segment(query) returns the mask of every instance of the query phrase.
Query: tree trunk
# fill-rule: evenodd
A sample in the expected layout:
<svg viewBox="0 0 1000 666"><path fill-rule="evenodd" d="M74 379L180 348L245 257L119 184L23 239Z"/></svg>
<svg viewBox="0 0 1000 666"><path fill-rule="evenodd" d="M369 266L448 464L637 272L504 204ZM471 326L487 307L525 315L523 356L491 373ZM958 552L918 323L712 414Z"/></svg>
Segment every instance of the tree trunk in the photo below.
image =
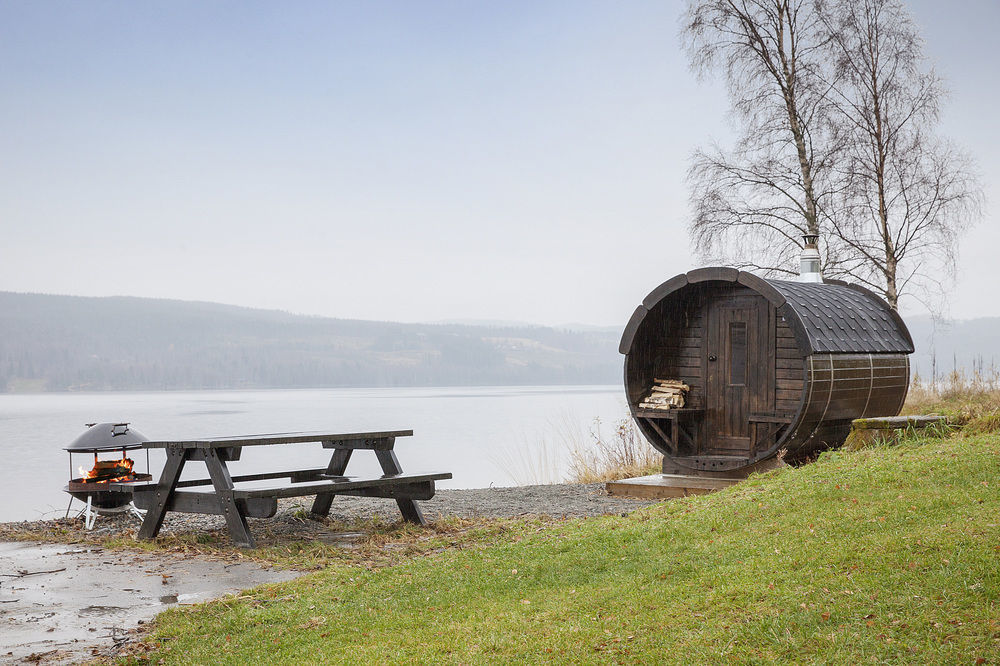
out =
<svg viewBox="0 0 1000 666"><path fill-rule="evenodd" d="M796 95L796 80L795 69L797 65L794 47L796 35L790 31L789 38L792 42L791 61L786 53L784 42L784 29L786 18L791 28L791 20L785 0L777 0L778 20L779 24L777 45L781 64L783 81L778 81L782 89L790 130L795 144L803 182L806 227L809 234L816 235L820 234L812 173L803 130L799 119Z"/></svg>

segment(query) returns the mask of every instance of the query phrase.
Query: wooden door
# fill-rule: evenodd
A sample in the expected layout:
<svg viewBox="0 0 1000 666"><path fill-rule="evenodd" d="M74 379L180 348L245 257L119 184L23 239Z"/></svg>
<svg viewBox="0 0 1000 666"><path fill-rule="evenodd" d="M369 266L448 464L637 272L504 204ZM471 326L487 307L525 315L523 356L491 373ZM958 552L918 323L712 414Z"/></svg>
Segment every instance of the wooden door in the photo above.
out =
<svg viewBox="0 0 1000 666"><path fill-rule="evenodd" d="M773 391L768 384L770 373L765 370L769 358L773 360L773 336L768 336L768 310L766 302L760 296L730 296L709 306L707 340L705 352L706 398L705 429L703 433L703 453L711 455L725 455L746 456L752 454L754 433L750 420L751 414L767 410Z"/></svg>

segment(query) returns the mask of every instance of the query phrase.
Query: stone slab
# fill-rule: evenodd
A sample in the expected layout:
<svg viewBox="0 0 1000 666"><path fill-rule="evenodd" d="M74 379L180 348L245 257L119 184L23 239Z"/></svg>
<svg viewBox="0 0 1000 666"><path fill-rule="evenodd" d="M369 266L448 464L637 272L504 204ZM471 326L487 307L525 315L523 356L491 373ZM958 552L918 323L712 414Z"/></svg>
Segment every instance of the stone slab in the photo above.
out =
<svg viewBox="0 0 1000 666"><path fill-rule="evenodd" d="M910 427L918 429L925 428L938 423L944 424L948 421L945 416L931 415L908 415L908 416L874 417L855 419L852 423L852 428L856 430L880 429L905 429Z"/></svg>
<svg viewBox="0 0 1000 666"><path fill-rule="evenodd" d="M607 482L606 487L607 492L612 495L647 498L664 499L699 494L705 494L726 488L742 480L737 478L722 478L669 474L654 474L646 476Z"/></svg>

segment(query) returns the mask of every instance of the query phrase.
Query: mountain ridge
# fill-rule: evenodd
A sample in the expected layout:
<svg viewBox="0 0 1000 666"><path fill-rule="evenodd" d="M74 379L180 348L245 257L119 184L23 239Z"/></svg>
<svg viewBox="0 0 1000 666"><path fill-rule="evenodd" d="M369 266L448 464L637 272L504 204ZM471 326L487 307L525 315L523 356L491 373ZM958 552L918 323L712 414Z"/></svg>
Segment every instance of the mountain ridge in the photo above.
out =
<svg viewBox="0 0 1000 666"><path fill-rule="evenodd" d="M0 291L0 392L241 388L285 388L564 384L618 384L623 358L616 352L620 330L599 326L549 327L516 322L474 323L470 320L436 323L408 323L328 317L210 302L123 296L96 297ZM957 369L968 373L977 367L990 377L997 374L1000 316L937 323L927 316L912 316L905 319L917 349L911 358L912 374L927 382L935 372L940 379Z"/></svg>
<svg viewBox="0 0 1000 666"><path fill-rule="evenodd" d="M492 327L455 324L420 324L333 318L207 302L125 296L96 297L0 292L0 392L91 390L142 390L232 388L278 388L617 383L621 361L615 350L618 335L605 332L577 332L544 327Z"/></svg>

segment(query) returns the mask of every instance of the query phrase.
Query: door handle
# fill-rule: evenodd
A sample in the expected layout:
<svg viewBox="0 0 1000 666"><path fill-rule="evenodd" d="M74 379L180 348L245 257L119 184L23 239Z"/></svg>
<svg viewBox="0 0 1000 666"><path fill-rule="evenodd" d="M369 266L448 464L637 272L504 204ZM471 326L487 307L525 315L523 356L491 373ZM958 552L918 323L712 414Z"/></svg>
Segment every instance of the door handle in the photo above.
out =
<svg viewBox="0 0 1000 666"><path fill-rule="evenodd" d="M708 357L709 362L713 362L717 360L717 359L716 355L712 354L711 353Z"/></svg>

